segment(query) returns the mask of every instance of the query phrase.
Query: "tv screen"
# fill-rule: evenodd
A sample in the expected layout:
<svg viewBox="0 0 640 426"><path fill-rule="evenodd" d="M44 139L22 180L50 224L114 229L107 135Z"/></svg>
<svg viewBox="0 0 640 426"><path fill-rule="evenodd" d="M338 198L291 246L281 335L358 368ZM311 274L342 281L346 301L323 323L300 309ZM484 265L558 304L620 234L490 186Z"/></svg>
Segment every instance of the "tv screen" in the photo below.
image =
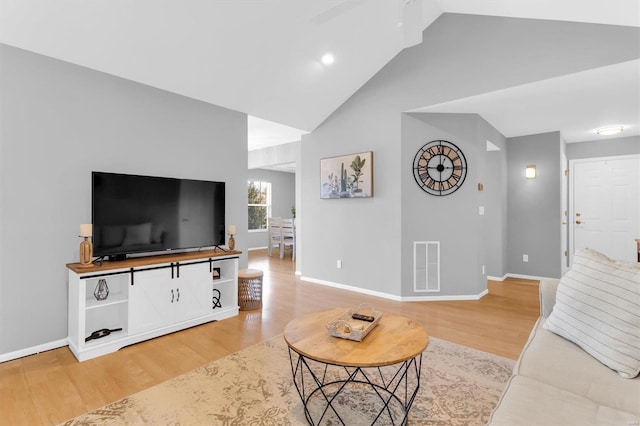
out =
<svg viewBox="0 0 640 426"><path fill-rule="evenodd" d="M225 244L225 182L218 182L97 172L93 171L92 176L92 210L93 236L93 255L99 257L103 256L118 257L132 253L153 252L217 246Z"/></svg>

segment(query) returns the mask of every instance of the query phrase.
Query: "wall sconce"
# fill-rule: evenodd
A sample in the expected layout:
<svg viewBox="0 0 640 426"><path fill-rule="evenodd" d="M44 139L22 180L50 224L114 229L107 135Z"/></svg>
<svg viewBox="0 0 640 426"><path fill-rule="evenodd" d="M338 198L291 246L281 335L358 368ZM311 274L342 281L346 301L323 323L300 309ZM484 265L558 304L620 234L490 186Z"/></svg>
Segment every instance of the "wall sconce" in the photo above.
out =
<svg viewBox="0 0 640 426"><path fill-rule="evenodd" d="M525 171L525 175L527 179L535 179L536 177L536 166L534 165L527 165Z"/></svg>

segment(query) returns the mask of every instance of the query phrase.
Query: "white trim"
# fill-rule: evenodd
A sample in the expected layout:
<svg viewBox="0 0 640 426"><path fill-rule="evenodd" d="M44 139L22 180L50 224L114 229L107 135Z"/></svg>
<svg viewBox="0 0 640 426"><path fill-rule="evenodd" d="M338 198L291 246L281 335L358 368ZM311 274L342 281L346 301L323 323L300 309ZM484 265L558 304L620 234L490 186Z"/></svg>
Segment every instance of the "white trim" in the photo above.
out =
<svg viewBox="0 0 640 426"><path fill-rule="evenodd" d="M64 338L59 340L50 342L15 351L6 353L4 354L0 354L0 363L32 355L51 350L60 348L68 345L68 339Z"/></svg>
<svg viewBox="0 0 640 426"><path fill-rule="evenodd" d="M505 276L508 278L528 279L531 280L541 280L550 279L550 277L532 276L530 275L514 274L509 273Z"/></svg>
<svg viewBox="0 0 640 426"><path fill-rule="evenodd" d="M317 284L324 285L341 289L388 299L401 302L428 301L454 301L479 300L488 293L488 288L476 295L452 295L448 296L444 295L440 296L413 296L403 297L386 293L355 287L329 281L306 277L301 277L301 280Z"/></svg>
<svg viewBox="0 0 640 426"><path fill-rule="evenodd" d="M268 249L268 246L263 246L265 247L259 247L247 248L247 251L251 251L262 250Z"/></svg>
<svg viewBox="0 0 640 426"><path fill-rule="evenodd" d="M501 277L487 276L487 280L498 281L504 281L509 275L510 274L506 274Z"/></svg>
<svg viewBox="0 0 640 426"><path fill-rule="evenodd" d="M301 271L300 270L296 270L295 272L295 276L301 277L302 275Z"/></svg>
<svg viewBox="0 0 640 426"><path fill-rule="evenodd" d="M385 293L352 286L342 284L324 280L301 276L300 280L318 284L324 285L354 292L380 297L397 301L401 301L401 297Z"/></svg>
<svg viewBox="0 0 640 426"><path fill-rule="evenodd" d="M476 295L467 295L433 296L417 296L401 297L400 301L405 302L435 301L473 301L478 300L488 294L488 289L486 289L480 293Z"/></svg>

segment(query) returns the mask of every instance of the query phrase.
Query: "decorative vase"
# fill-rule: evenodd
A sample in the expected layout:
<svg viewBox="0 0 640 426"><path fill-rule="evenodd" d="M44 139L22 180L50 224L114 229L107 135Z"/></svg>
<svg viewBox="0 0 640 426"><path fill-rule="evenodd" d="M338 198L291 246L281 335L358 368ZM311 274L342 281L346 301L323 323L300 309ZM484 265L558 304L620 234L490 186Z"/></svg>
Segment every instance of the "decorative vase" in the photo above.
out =
<svg viewBox="0 0 640 426"><path fill-rule="evenodd" d="M233 235L232 233L229 237L228 246L231 251L235 250L235 240Z"/></svg>
<svg viewBox="0 0 640 426"><path fill-rule="evenodd" d="M99 279L96 287L93 294L94 294L95 299L100 301L102 300L106 300L109 294L109 290L106 279Z"/></svg>

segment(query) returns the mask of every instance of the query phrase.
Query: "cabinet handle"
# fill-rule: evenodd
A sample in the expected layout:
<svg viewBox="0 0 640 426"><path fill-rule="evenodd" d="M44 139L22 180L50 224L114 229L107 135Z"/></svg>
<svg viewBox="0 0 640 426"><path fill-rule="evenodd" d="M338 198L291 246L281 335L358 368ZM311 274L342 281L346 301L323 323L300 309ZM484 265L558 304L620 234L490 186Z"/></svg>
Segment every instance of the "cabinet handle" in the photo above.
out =
<svg viewBox="0 0 640 426"><path fill-rule="evenodd" d="M174 264L172 261L171 266L171 279L174 279Z"/></svg>
<svg viewBox="0 0 640 426"><path fill-rule="evenodd" d="M179 262L176 262L176 266L177 278L181 277L180 276L180 266Z"/></svg>
<svg viewBox="0 0 640 426"><path fill-rule="evenodd" d="M179 288L176 289L177 293L177 298L176 302L179 302L180 298L180 295Z"/></svg>
<svg viewBox="0 0 640 426"><path fill-rule="evenodd" d="M134 269L132 268L130 268L131 280L131 286L135 285L134 284Z"/></svg>
<svg viewBox="0 0 640 426"><path fill-rule="evenodd" d="M175 302L174 301L174 292L172 288L171 290L171 303Z"/></svg>

